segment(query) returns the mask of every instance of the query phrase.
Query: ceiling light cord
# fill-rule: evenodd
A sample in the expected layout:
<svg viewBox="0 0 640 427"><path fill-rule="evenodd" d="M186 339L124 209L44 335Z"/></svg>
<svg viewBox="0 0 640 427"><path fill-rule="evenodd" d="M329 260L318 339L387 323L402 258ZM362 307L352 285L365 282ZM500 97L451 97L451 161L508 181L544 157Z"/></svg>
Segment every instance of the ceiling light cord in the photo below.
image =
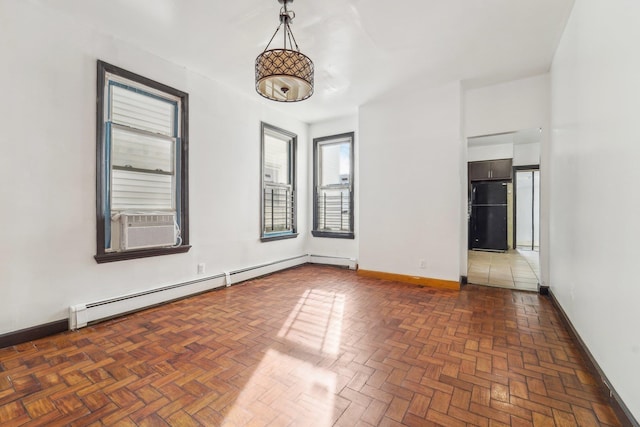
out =
<svg viewBox="0 0 640 427"><path fill-rule="evenodd" d="M287 8L287 4L286 0L285 1L280 12L280 20L281 24L284 23L284 32L283 36L284 42L283 47L284 45L284 49L287 49L287 32L290 18L288 14Z"/></svg>
<svg viewBox="0 0 640 427"><path fill-rule="evenodd" d="M263 53L266 52L276 35L280 29L282 25L282 21L276 29L270 40L264 50Z"/></svg>
<svg viewBox="0 0 640 427"><path fill-rule="evenodd" d="M284 43L284 49L287 49L287 38L289 41L289 46L292 51L294 46L296 51L300 52L300 49L294 36L290 26L290 22L295 18L295 11L288 11L287 6L287 2L285 1L283 6L280 11L280 23L276 29L264 50L263 53L266 52L274 39L276 35L283 25L284 23L284 31L283 35Z"/></svg>
<svg viewBox="0 0 640 427"><path fill-rule="evenodd" d="M288 11L287 6L287 1L285 0L282 8L281 9L281 19L284 14L285 34L285 41L284 46L286 50L286 38L288 35L290 48L292 49L295 44L296 51L300 51L290 26L290 22L291 23L295 17L295 11Z"/></svg>
<svg viewBox="0 0 640 427"><path fill-rule="evenodd" d="M295 39L295 37L292 32L288 22L286 23L286 27L288 30L289 38L290 38L289 42L291 47L293 48L294 44L297 52L298 51L299 53L300 50ZM291 43L291 39L293 39L293 43ZM286 49L286 44L285 47Z"/></svg>

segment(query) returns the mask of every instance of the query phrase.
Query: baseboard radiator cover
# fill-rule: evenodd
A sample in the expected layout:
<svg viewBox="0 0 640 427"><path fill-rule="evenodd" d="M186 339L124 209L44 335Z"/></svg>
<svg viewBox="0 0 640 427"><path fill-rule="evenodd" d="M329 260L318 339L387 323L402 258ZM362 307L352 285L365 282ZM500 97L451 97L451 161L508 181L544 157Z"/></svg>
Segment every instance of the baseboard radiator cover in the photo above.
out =
<svg viewBox="0 0 640 427"><path fill-rule="evenodd" d="M309 255L305 254L281 260L271 262L231 271L225 273L227 286L249 280L283 270L306 264L309 262Z"/></svg>
<svg viewBox="0 0 640 427"><path fill-rule="evenodd" d="M319 255L309 255L309 263L316 264L332 265L346 267L352 270L357 270L357 260L353 258L342 257Z"/></svg>
<svg viewBox="0 0 640 427"><path fill-rule="evenodd" d="M69 329L74 330L85 327L89 324L115 317L174 300L220 287L225 286L225 274L220 274L200 279L167 286L95 302L83 304L72 305L69 310Z"/></svg>
<svg viewBox="0 0 640 427"><path fill-rule="evenodd" d="M69 309L69 329L74 330L82 328L94 323L126 314L164 303L221 287L228 286L310 262L307 254L294 257L231 271L199 279L140 292L89 303L72 305Z"/></svg>

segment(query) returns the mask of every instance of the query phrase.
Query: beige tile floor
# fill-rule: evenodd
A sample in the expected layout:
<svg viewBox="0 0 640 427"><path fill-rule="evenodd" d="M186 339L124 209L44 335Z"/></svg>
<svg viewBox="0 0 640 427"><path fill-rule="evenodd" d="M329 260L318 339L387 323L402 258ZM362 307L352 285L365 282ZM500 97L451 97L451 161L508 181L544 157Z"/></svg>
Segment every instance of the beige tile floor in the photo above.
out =
<svg viewBox="0 0 640 427"><path fill-rule="evenodd" d="M500 253L477 251L468 251L468 283L516 289L537 291L538 284L540 275L539 270L539 252L535 251L517 249L519 250L510 250L505 253Z"/></svg>

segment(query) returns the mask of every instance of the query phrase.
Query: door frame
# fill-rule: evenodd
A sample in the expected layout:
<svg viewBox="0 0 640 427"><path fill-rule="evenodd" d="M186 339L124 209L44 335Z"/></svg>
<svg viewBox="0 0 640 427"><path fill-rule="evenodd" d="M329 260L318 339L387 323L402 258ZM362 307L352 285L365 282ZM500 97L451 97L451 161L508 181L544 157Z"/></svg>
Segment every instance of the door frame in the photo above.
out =
<svg viewBox="0 0 640 427"><path fill-rule="evenodd" d="M512 181L513 185L513 242L514 250L517 249L517 171L534 171L536 170L540 172L540 164L536 165L529 165L513 166L512 176L513 175ZM532 235L533 242L535 242L535 237L534 239ZM538 226L538 228L538 234L540 231Z"/></svg>

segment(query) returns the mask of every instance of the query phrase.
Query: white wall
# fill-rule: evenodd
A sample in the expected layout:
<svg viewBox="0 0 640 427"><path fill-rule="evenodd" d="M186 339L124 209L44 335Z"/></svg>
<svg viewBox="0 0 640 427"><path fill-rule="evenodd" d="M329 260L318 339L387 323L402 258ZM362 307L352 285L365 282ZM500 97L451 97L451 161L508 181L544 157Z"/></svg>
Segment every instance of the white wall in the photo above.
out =
<svg viewBox="0 0 640 427"><path fill-rule="evenodd" d="M466 137L482 136L542 127L548 129L549 116L549 74L544 74L536 76L480 88L466 89L464 96L464 128Z"/></svg>
<svg viewBox="0 0 640 427"><path fill-rule="evenodd" d="M640 224L640 198L638 193L640 146L640 127L637 122L640 109L640 60L636 44L640 37L640 2L627 0L603 1L593 0L577 0L555 56L551 71L552 106L551 181L550 243L552 258L550 274L551 289L602 369L635 417L640 421L640 322L638 272Z"/></svg>
<svg viewBox="0 0 640 427"><path fill-rule="evenodd" d="M514 157L514 143L502 143L500 144L473 146L468 146L467 155L468 162L481 161L499 159L506 159Z"/></svg>
<svg viewBox="0 0 640 427"><path fill-rule="evenodd" d="M432 89L418 89L410 91L394 91L361 107L359 120L360 140L360 240L359 259L361 269L457 281L460 273L460 194L463 159L463 145L461 133L461 87L456 83ZM426 260L426 269L419 268L420 259Z"/></svg>
<svg viewBox="0 0 640 427"><path fill-rule="evenodd" d="M2 120L0 168L3 184L0 188L2 236L0 244L0 334L67 318L69 306L195 279L198 263L206 263L206 275L305 254L309 228L308 205L308 125L287 118L255 97L244 97L219 84L113 38L102 36L33 2L1 2L0 74L4 99L0 106ZM97 58L190 93L189 121L190 242L193 246L189 253L97 265L93 258L96 248L95 203L95 136L96 62ZM298 133L298 197L299 209L298 226L301 234L298 238L266 243L259 242L260 176L260 120Z"/></svg>
<svg viewBox="0 0 640 427"><path fill-rule="evenodd" d="M466 90L464 96L464 130L466 138L487 135L537 128L542 128L539 159L541 175L540 202L540 255L541 279L542 285L547 285L549 272L549 200L548 155L547 151L550 132L550 86L548 73L523 79L508 82L491 86ZM525 156L536 155L531 153L522 153Z"/></svg>
<svg viewBox="0 0 640 427"><path fill-rule="evenodd" d="M540 165L541 143L535 142L536 143L519 144L515 144L514 147L513 165L515 166Z"/></svg>
<svg viewBox="0 0 640 427"><path fill-rule="evenodd" d="M360 137L358 127L358 115L353 115L347 117L316 123L310 126L310 135L308 149L309 154L308 159L308 169L310 173L308 177L308 189L310 197L313 197L313 138L317 138L351 132L355 132L354 141L354 222L355 239L341 239L314 237L309 234L309 241L307 246L308 254L353 259L358 259L359 230L359 216L360 212L359 199L359 191L360 181L359 177L360 143ZM308 222L312 227L313 221L313 212L309 210Z"/></svg>
<svg viewBox="0 0 640 427"><path fill-rule="evenodd" d="M513 166L532 165L539 165L540 161L540 154L541 144L538 142L521 144L519 143L502 143L489 145L473 146L468 146L467 157L469 162L490 160L512 158Z"/></svg>

